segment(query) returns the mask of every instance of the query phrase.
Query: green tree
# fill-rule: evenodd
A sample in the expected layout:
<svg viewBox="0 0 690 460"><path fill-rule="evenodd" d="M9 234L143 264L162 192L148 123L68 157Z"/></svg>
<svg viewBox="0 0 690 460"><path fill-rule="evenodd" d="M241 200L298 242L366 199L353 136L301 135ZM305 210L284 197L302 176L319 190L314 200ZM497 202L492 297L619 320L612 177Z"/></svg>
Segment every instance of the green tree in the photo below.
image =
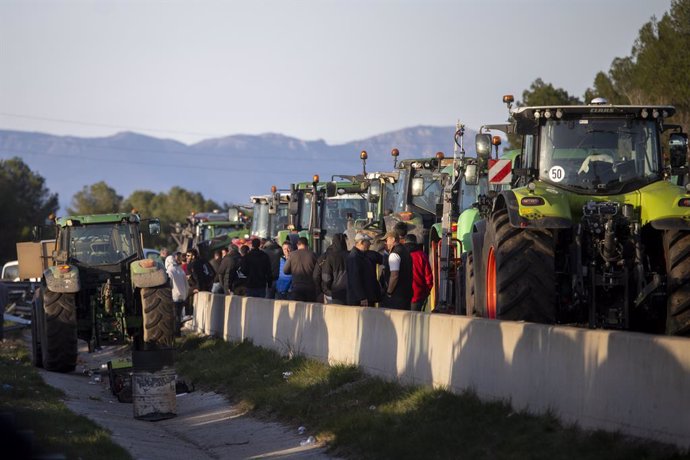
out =
<svg viewBox="0 0 690 460"><path fill-rule="evenodd" d="M670 104L676 107L677 113L672 122L683 125L686 131L690 128L690 0L673 0L669 11L659 20L653 17L649 22L643 25L628 57L614 59L608 74L598 73L595 78L593 88L586 91L588 96L599 95L614 103L643 104Z"/></svg>
<svg viewBox="0 0 690 460"><path fill-rule="evenodd" d="M576 97L571 95L564 89L555 87L550 83L545 83L541 78L537 78L530 86L530 88L523 91L522 96L522 100L515 103L517 107L533 106L566 105L580 104L583 102ZM522 144L522 140L519 135L511 134L508 137L511 148L521 148Z"/></svg>
<svg viewBox="0 0 690 460"><path fill-rule="evenodd" d="M4 219L3 225L0 225L0 261L4 263L6 261L16 259L16 242L30 240L32 226L45 224L50 214L56 212L58 207L58 195L50 193L45 184L44 178L31 170L19 157L0 161L0 212Z"/></svg>
<svg viewBox="0 0 690 460"><path fill-rule="evenodd" d="M112 188L103 181L88 186L84 186L81 191L76 193L73 197L71 207L67 209L69 214L98 214L119 212L123 198Z"/></svg>

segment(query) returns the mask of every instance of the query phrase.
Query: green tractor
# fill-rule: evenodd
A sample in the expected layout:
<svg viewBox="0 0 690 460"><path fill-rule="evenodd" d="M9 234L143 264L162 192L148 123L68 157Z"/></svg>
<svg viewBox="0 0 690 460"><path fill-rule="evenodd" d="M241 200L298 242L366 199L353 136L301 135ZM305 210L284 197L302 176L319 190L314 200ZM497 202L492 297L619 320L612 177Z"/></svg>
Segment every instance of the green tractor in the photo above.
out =
<svg viewBox="0 0 690 460"><path fill-rule="evenodd" d="M56 220L57 236L53 253L42 257L52 257L54 264L43 271L42 285L36 294L33 304L32 336L34 365L50 371L67 372L74 370L77 362L77 340L81 339L87 342L91 352L105 343L123 343L128 340L134 342L140 350L172 347L174 338L175 316L167 275L163 267L152 260L144 258L141 227L143 223L137 214L120 213L115 214L67 216ZM153 235L160 233L160 223L156 218L146 221L147 233Z"/></svg>
<svg viewBox="0 0 690 460"><path fill-rule="evenodd" d="M238 207L231 207L226 213L216 209L211 212L193 212L186 219L186 224L175 224L173 233L171 235L178 245L178 251L183 252L195 247L203 260L212 260L214 252L230 245L234 239L248 237L248 231L245 213Z"/></svg>
<svg viewBox="0 0 690 460"><path fill-rule="evenodd" d="M677 186L670 179L686 173L687 136L679 126L665 123L676 112L672 106L629 106L611 105L598 97L590 105L522 107L513 110L507 130L522 136L523 146L512 170L512 189L498 192L487 217L475 224L472 236L476 309L467 313L491 318L549 323L585 324L593 328L607 328L682 335L690 334L690 187ZM477 134L477 156L486 157L490 154L490 134ZM670 164L664 162L662 136L667 131L670 138ZM510 111L514 98L507 96L503 98Z"/></svg>
<svg viewBox="0 0 690 460"><path fill-rule="evenodd" d="M250 238L257 238L276 239L280 230L286 230L288 222L288 205L290 196L289 193L279 192L275 186L273 186L271 195L251 196L252 208L252 221L250 231Z"/></svg>
<svg viewBox="0 0 690 460"><path fill-rule="evenodd" d="M292 236L305 237L309 240L311 248L318 254L323 253L329 246L333 235L337 233L347 233L347 229L360 222L366 221L370 217L369 204L366 195L367 183L361 176L333 176L330 182L319 182L319 176L315 175L312 182L307 182L292 184L289 208L290 219L287 230L279 231L278 241L281 244Z"/></svg>

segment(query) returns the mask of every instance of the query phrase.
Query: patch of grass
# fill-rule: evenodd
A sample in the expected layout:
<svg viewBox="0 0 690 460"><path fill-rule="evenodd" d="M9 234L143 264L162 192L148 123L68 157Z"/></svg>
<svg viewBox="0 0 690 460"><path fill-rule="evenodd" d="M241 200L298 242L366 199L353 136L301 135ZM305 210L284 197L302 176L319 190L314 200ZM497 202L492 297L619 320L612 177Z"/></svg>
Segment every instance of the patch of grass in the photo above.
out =
<svg viewBox="0 0 690 460"><path fill-rule="evenodd" d="M44 383L37 371L31 364L25 345L19 341L0 341L0 425L2 443L2 452L14 452L17 458L30 458L29 453L22 457L20 449L29 449L33 456L52 454L61 454L68 458L131 459L130 455L121 447L111 441L109 433L85 417L76 415L69 410L61 400L65 396L62 392Z"/></svg>
<svg viewBox="0 0 690 460"><path fill-rule="evenodd" d="M482 402L471 392L459 395L438 389L405 386L368 376L355 366L330 366L300 357L290 359L272 351L253 346L249 343L227 343L221 340L191 336L181 339L176 361L177 371L200 387L222 393L259 415L272 417L295 425L306 425L310 433L317 433L317 439L327 441L336 455L355 458L438 459L452 458L613 459L646 459L687 458L670 446L600 431L583 431L574 426L564 426L552 415L536 416L512 410L509 404L498 402L490 403Z"/></svg>

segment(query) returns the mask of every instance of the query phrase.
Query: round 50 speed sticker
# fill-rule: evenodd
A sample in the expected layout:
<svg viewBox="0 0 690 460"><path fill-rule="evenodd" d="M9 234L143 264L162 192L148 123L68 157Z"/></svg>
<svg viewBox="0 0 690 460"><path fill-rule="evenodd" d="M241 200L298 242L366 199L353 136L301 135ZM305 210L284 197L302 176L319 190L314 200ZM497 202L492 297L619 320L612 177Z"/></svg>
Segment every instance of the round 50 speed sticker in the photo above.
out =
<svg viewBox="0 0 690 460"><path fill-rule="evenodd" d="M549 179L554 182L561 182L565 177L565 171L563 167L561 166L553 166L549 171Z"/></svg>

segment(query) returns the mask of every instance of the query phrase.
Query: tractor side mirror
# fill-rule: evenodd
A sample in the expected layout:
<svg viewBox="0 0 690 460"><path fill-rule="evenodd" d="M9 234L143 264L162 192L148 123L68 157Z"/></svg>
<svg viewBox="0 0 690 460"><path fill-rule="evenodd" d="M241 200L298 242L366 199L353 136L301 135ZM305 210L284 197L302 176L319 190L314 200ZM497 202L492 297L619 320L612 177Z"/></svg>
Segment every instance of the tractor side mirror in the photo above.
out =
<svg viewBox="0 0 690 460"><path fill-rule="evenodd" d="M413 197L423 196L424 192L424 179L421 177L414 177L411 181L411 193Z"/></svg>
<svg viewBox="0 0 690 460"><path fill-rule="evenodd" d="M685 133L677 133L675 132L670 135L669 143L670 159L672 169L673 168L678 168L684 166L687 160L688 140L688 135Z"/></svg>
<svg viewBox="0 0 690 460"><path fill-rule="evenodd" d="M465 169L464 175L465 183L469 185L477 185L479 181L478 169L476 164L468 164Z"/></svg>
<svg viewBox="0 0 690 460"><path fill-rule="evenodd" d="M150 219L148 223L148 230L150 235L159 235L161 230L160 220L158 219Z"/></svg>
<svg viewBox="0 0 690 460"><path fill-rule="evenodd" d="M333 197L337 195L337 186L336 182L331 181L333 182L328 182L326 185L326 196L329 197Z"/></svg>
<svg viewBox="0 0 690 460"><path fill-rule="evenodd" d="M477 134L475 137L475 147L476 153L478 158L487 158L491 155L492 142L492 138L490 134Z"/></svg>

